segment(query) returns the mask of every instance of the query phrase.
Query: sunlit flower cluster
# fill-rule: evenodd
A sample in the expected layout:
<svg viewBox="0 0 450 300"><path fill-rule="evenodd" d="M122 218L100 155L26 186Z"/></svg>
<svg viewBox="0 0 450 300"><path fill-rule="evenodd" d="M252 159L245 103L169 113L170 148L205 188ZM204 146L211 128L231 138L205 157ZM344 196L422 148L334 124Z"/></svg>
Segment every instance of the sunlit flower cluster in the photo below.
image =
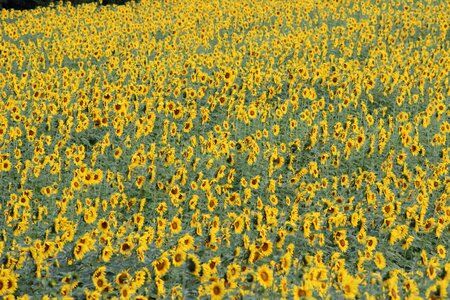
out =
<svg viewBox="0 0 450 300"><path fill-rule="evenodd" d="M228 0L156 1L144 0L119 6L82 5L74 7L69 2L29 11L0 10L0 251L0 296L6 299L53 298L79 299L230 298L300 299L304 298L435 299L449 297L450 262L450 149L448 141L450 132L450 5L449 1L363 0L312 1Z"/></svg>

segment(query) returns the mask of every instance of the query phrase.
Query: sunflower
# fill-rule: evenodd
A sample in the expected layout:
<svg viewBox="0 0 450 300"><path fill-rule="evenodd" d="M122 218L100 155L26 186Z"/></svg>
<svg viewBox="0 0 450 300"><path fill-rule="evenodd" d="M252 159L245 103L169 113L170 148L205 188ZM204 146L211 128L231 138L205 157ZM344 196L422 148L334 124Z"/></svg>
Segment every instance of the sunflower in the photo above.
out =
<svg viewBox="0 0 450 300"><path fill-rule="evenodd" d="M213 212L217 206L218 205L218 201L216 197L212 196L211 196L208 201L208 203L207 207L210 212Z"/></svg>
<svg viewBox="0 0 450 300"><path fill-rule="evenodd" d="M346 252L348 249L348 242L346 238L344 237L342 237L337 240L337 243L339 247L342 252Z"/></svg>
<svg viewBox="0 0 450 300"><path fill-rule="evenodd" d="M224 80L227 86L229 86L233 83L235 75L233 71L234 70L226 69L228 70L224 70L223 75Z"/></svg>
<svg viewBox="0 0 450 300"><path fill-rule="evenodd" d="M143 286L146 280L147 272L146 268L143 268L145 269L136 272L132 283L132 287L135 291L136 290L142 286Z"/></svg>
<svg viewBox="0 0 450 300"><path fill-rule="evenodd" d="M103 177L103 171L100 169L98 169L93 172L92 173L92 178L91 183L94 184L98 184L102 181Z"/></svg>
<svg viewBox="0 0 450 300"><path fill-rule="evenodd" d="M211 284L209 288L210 294L212 300L221 299L223 299L224 296L226 291L225 286L223 280L217 280Z"/></svg>
<svg viewBox="0 0 450 300"><path fill-rule="evenodd" d="M112 246L111 245L107 245L102 251L102 259L104 262L108 262L111 258L114 252L114 250Z"/></svg>
<svg viewBox="0 0 450 300"><path fill-rule="evenodd" d="M368 251L373 251L376 247L378 243L378 241L376 237L372 236L370 237L368 237L366 241L366 247Z"/></svg>
<svg viewBox="0 0 450 300"><path fill-rule="evenodd" d="M272 129L274 136L278 136L278 135L280 132L280 126L277 124L276 124L272 126Z"/></svg>
<svg viewBox="0 0 450 300"><path fill-rule="evenodd" d="M235 219L233 223L233 226L235 233L240 234L243 232L245 223L244 222L244 218L241 216Z"/></svg>
<svg viewBox="0 0 450 300"><path fill-rule="evenodd" d="M7 291L7 285L8 283L6 278L2 276L1 278L0 276L0 295L4 295Z"/></svg>
<svg viewBox="0 0 450 300"><path fill-rule="evenodd" d="M138 176L136 179L135 184L138 189L142 189L142 187L145 182L145 177L143 176Z"/></svg>
<svg viewBox="0 0 450 300"><path fill-rule="evenodd" d="M446 250L444 246L442 245L438 245L437 248L437 255L438 253L439 257L444 258L446 257Z"/></svg>
<svg viewBox="0 0 450 300"><path fill-rule="evenodd" d="M136 213L138 214L133 215L133 219L134 223L138 228L138 230L141 230L144 225L145 217L140 213ZM140 205L145 205L145 203Z"/></svg>
<svg viewBox="0 0 450 300"><path fill-rule="evenodd" d="M17 280L17 275L8 269L4 269L0 270L0 295L7 294L11 294L15 292L18 287Z"/></svg>
<svg viewBox="0 0 450 300"><path fill-rule="evenodd" d="M377 251L374 257L374 261L377 268L381 270L385 268L386 266L386 262L383 253Z"/></svg>
<svg viewBox="0 0 450 300"><path fill-rule="evenodd" d="M302 299L310 297L313 295L311 287L308 285L302 284L304 285L299 286L295 286L293 289L293 299L298 300L298 299Z"/></svg>
<svg viewBox="0 0 450 300"><path fill-rule="evenodd" d="M107 281L105 277L103 276L99 276L101 277L97 277L93 278L93 282L96 289L96 290L101 291L102 291L109 288L110 286Z"/></svg>
<svg viewBox="0 0 450 300"><path fill-rule="evenodd" d="M262 256L265 257L269 256L272 252L273 248L273 243L269 240L265 240L261 245L259 249Z"/></svg>
<svg viewBox="0 0 450 300"><path fill-rule="evenodd" d="M122 154L123 151L122 150L120 147L117 147L114 151L113 156L116 160L120 158Z"/></svg>
<svg viewBox="0 0 450 300"><path fill-rule="evenodd" d="M235 282L239 277L241 273L241 266L238 264L235 263L228 265L227 268L226 276L227 282Z"/></svg>
<svg viewBox="0 0 450 300"><path fill-rule="evenodd" d="M259 188L260 180L261 182L261 177L262 176L258 175L256 176L250 180L250 184L249 182L251 188L253 189L257 189Z"/></svg>
<svg viewBox="0 0 450 300"><path fill-rule="evenodd" d="M115 283L118 285L123 285L127 283L131 280L131 276L128 272L124 271L122 271L117 275L115 279Z"/></svg>
<svg viewBox="0 0 450 300"><path fill-rule="evenodd" d="M73 253L74 255L76 260L78 260L82 259L87 252L89 252L89 249L87 245L82 243L77 243L74 249Z"/></svg>
<svg viewBox="0 0 450 300"><path fill-rule="evenodd" d="M250 105L248 109L248 112L247 112L250 119L255 119L257 116L257 109L255 105Z"/></svg>
<svg viewBox="0 0 450 300"><path fill-rule="evenodd" d="M101 299L101 292L97 291L98 290L90 291L89 289L85 289L84 291L85 297L83 298L90 300L97 299Z"/></svg>
<svg viewBox="0 0 450 300"><path fill-rule="evenodd" d="M166 274L170 267L170 262L166 255L163 255L161 258L153 262L152 265L154 268L155 272L158 277L160 277Z"/></svg>
<svg viewBox="0 0 450 300"><path fill-rule="evenodd" d="M355 299L355 298L358 294L358 280L349 275L344 275L342 281L342 288L344 295L345 299Z"/></svg>
<svg viewBox="0 0 450 300"><path fill-rule="evenodd" d="M6 159L1 162L0 163L0 171L7 172L11 169L12 164L11 163L8 159Z"/></svg>
<svg viewBox="0 0 450 300"><path fill-rule="evenodd" d="M178 217L174 217L170 225L170 229L173 234L179 233L182 229L181 221Z"/></svg>
<svg viewBox="0 0 450 300"><path fill-rule="evenodd" d="M200 274L201 266L199 258L195 255L193 254L189 254L187 257L187 267L190 273L196 276L199 276Z"/></svg>
<svg viewBox="0 0 450 300"><path fill-rule="evenodd" d="M157 276L155 279L155 283L157 287L157 292L158 298L164 298L165 294L166 294L166 290L164 284L165 283L164 280Z"/></svg>
<svg viewBox="0 0 450 300"><path fill-rule="evenodd" d="M96 220L97 216L97 209L94 207L89 207L89 208L85 210L84 219L87 224L91 224L92 223Z"/></svg>
<svg viewBox="0 0 450 300"><path fill-rule="evenodd" d="M125 285L126 286L123 286L120 290L121 299L130 299L133 293L133 292L129 286Z"/></svg>
<svg viewBox="0 0 450 300"><path fill-rule="evenodd" d="M180 249L184 251L188 251L194 249L195 240L194 239L190 234L186 234L178 240L178 247L180 247Z"/></svg>
<svg viewBox="0 0 450 300"><path fill-rule="evenodd" d="M273 271L270 267L266 265L263 265L258 268L257 275L258 282L265 288L270 288L273 284Z"/></svg>
<svg viewBox="0 0 450 300"><path fill-rule="evenodd" d="M231 205L229 206L233 206L235 205L239 206L241 205L241 201L239 193L235 192L232 193L226 197L227 203Z"/></svg>
<svg viewBox="0 0 450 300"><path fill-rule="evenodd" d="M182 266L186 259L186 253L181 249L177 249L173 255L172 256L172 262L175 267L179 267Z"/></svg>
<svg viewBox="0 0 450 300"><path fill-rule="evenodd" d="M120 252L122 255L126 255L128 256L130 255L132 250L133 250L134 246L130 241L125 241L125 242L121 244L120 248Z"/></svg>

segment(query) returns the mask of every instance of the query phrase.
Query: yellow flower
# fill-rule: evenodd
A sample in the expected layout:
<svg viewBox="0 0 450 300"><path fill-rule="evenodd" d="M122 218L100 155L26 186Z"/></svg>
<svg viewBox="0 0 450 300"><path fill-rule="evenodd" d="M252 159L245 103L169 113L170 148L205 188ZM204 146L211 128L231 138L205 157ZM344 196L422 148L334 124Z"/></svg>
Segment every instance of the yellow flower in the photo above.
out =
<svg viewBox="0 0 450 300"><path fill-rule="evenodd" d="M178 240L178 248L179 246L181 250L188 251L194 249L194 245L195 241L193 237L189 234L186 234Z"/></svg>
<svg viewBox="0 0 450 300"><path fill-rule="evenodd" d="M157 294L159 297L160 298L164 298L165 294L166 294L166 290L164 285L165 283L163 279L158 276L156 276L155 281L156 287L157 285Z"/></svg>
<svg viewBox="0 0 450 300"><path fill-rule="evenodd" d="M225 82L228 86L232 84L234 80L235 76L234 70L228 69L223 72L223 77Z"/></svg>
<svg viewBox="0 0 450 300"><path fill-rule="evenodd" d="M126 285L125 285L121 287L120 292L121 299L130 299L132 297L133 291L130 286Z"/></svg>
<svg viewBox="0 0 450 300"><path fill-rule="evenodd" d="M217 206L218 205L218 201L216 197L212 196L210 196L210 199L209 197L207 207L210 212L213 212Z"/></svg>
<svg viewBox="0 0 450 300"><path fill-rule="evenodd" d="M280 126L277 124L276 124L272 126L272 129L274 136L278 136L278 135L280 132Z"/></svg>
<svg viewBox="0 0 450 300"><path fill-rule="evenodd" d="M115 283L120 286L123 285L127 284L130 280L131 278L130 274L126 271L123 271L118 274L117 275L115 279Z"/></svg>
<svg viewBox="0 0 450 300"><path fill-rule="evenodd" d="M186 253L181 249L177 249L173 255L172 256L172 262L174 266L179 267L185 262L186 258Z"/></svg>
<svg viewBox="0 0 450 300"><path fill-rule="evenodd" d="M337 240L337 243L339 247L342 252L346 252L348 249L348 242L346 238L344 237L342 237Z"/></svg>
<svg viewBox="0 0 450 300"><path fill-rule="evenodd" d="M6 160L0 161L0 172L9 172L11 168L12 164L11 163L8 159L4 159Z"/></svg>
<svg viewBox="0 0 450 300"><path fill-rule="evenodd" d="M244 228L244 218L240 216L235 219L233 223L233 226L235 233L240 234L243 232Z"/></svg>
<svg viewBox="0 0 450 300"><path fill-rule="evenodd" d="M237 280L240 275L241 271L241 267L239 264L233 263L234 264L230 264L227 266L226 279L227 277L227 282L233 282Z"/></svg>
<svg viewBox="0 0 450 300"><path fill-rule="evenodd" d="M82 243L77 243L75 247L73 252L76 260L81 260L88 251L89 253L89 249L88 246Z"/></svg>
<svg viewBox="0 0 450 300"><path fill-rule="evenodd" d="M214 300L223 299L225 295L226 291L225 286L223 280L217 280L211 284L209 288L210 292L211 299Z"/></svg>
<svg viewBox="0 0 450 300"><path fill-rule="evenodd" d="M195 255L193 254L189 254L187 257L187 268L190 273L196 276L199 276L200 274L201 266L199 258Z"/></svg>
<svg viewBox="0 0 450 300"><path fill-rule="evenodd" d="M133 220L134 224L138 227L138 230L141 230L144 224L145 218L141 213L138 213L133 215Z"/></svg>
<svg viewBox="0 0 450 300"><path fill-rule="evenodd" d="M444 246L440 244L440 245L437 246L437 252L439 256L439 257L444 258L446 257L446 250Z"/></svg>
<svg viewBox="0 0 450 300"><path fill-rule="evenodd" d="M147 272L148 274L148 269L145 268L141 270L136 272L132 283L132 287L135 291L136 290L142 286L143 286L146 280Z"/></svg>
<svg viewBox="0 0 450 300"><path fill-rule="evenodd" d="M263 265L259 267L257 273L257 277L259 284L265 288L271 288L273 284L273 271L270 267L266 265Z"/></svg>
<svg viewBox="0 0 450 300"><path fill-rule="evenodd" d="M91 183L94 184L98 184L102 181L103 177L103 171L100 169L98 169L93 172L92 177Z"/></svg>
<svg viewBox="0 0 450 300"><path fill-rule="evenodd" d="M193 124L192 119L189 119L184 123L183 128L183 132L186 133L190 132L192 130L193 126Z"/></svg>
<svg viewBox="0 0 450 300"><path fill-rule="evenodd" d="M17 275L10 270L8 269L3 269L3 267L0 271L0 295L11 294L15 292L18 287L17 280Z"/></svg>
<svg viewBox="0 0 450 300"><path fill-rule="evenodd" d="M249 182L251 188L253 189L257 189L259 188L259 184L261 180L261 176L259 175L256 176L250 180L250 184Z"/></svg>
<svg viewBox="0 0 450 300"><path fill-rule="evenodd" d="M164 276L166 274L170 267L170 262L166 255L163 255L161 258L153 262L152 265L154 268L155 272L158 277Z"/></svg>
<svg viewBox="0 0 450 300"><path fill-rule="evenodd" d="M376 264L377 268L381 270L385 268L386 266L386 262L383 253L379 252L376 252L374 258L375 266Z"/></svg>
<svg viewBox="0 0 450 300"><path fill-rule="evenodd" d="M180 232L182 229L181 221L178 217L174 217L170 225L170 228L171 232L175 234Z"/></svg>
<svg viewBox="0 0 450 300"><path fill-rule="evenodd" d="M95 221L97 217L97 209L94 207L90 207L85 210L84 219L87 224L91 224L91 223L95 222Z"/></svg>
<svg viewBox="0 0 450 300"><path fill-rule="evenodd" d="M102 291L109 288L110 286L107 281L105 276L98 276L100 277L95 277L92 279L95 287L97 291Z"/></svg>
<svg viewBox="0 0 450 300"><path fill-rule="evenodd" d="M122 149L119 147L118 147L114 150L113 155L113 156L116 160L120 158L122 154Z"/></svg>
<svg viewBox="0 0 450 300"><path fill-rule="evenodd" d="M376 247L378 243L378 241L376 237L372 236L370 237L368 237L366 241L366 247L368 251L373 251Z"/></svg>
<svg viewBox="0 0 450 300"><path fill-rule="evenodd" d="M121 254L129 256L134 247L134 245L133 243L129 241L125 241L125 242L121 244L120 248L120 252Z"/></svg>
<svg viewBox="0 0 450 300"><path fill-rule="evenodd" d="M255 105L250 105L248 109L248 112L247 113L250 119L255 119L257 116L257 109Z"/></svg>
<svg viewBox="0 0 450 300"><path fill-rule="evenodd" d="M342 278L342 288L344 295L345 299L355 299L358 294L358 280L351 276L347 274L343 274L345 275Z"/></svg>
<svg viewBox="0 0 450 300"><path fill-rule="evenodd" d="M293 289L293 299L297 300L304 299L310 297L312 297L313 293L313 287L309 284L302 284L304 285L296 286Z"/></svg>

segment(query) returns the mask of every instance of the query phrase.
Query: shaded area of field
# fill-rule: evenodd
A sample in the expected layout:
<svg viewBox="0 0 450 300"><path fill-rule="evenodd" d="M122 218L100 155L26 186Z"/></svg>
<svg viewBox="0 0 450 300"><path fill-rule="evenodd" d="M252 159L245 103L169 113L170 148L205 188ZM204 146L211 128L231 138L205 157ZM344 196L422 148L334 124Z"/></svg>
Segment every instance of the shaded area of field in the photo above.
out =
<svg viewBox="0 0 450 300"><path fill-rule="evenodd" d="M7 9L26 10L35 9L39 7L46 7L50 5L56 6L61 1L43 0L0 0L0 9ZM69 2L73 5L77 5L85 3L97 3L103 5L108 5L115 4L122 5L133 0L102 0L101 3L97 0L65 0L62 2Z"/></svg>

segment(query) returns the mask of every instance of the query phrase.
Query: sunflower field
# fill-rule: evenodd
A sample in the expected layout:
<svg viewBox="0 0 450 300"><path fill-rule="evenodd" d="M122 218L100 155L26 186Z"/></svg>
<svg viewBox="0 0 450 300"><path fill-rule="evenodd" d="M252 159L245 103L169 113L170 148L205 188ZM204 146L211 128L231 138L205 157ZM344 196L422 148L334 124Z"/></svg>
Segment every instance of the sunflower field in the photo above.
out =
<svg viewBox="0 0 450 300"><path fill-rule="evenodd" d="M26 11L0 10L0 296L4 299L350 299L445 299L450 294L450 109L450 1L421 0L304 0L145 0L114 6L62 4Z"/></svg>

